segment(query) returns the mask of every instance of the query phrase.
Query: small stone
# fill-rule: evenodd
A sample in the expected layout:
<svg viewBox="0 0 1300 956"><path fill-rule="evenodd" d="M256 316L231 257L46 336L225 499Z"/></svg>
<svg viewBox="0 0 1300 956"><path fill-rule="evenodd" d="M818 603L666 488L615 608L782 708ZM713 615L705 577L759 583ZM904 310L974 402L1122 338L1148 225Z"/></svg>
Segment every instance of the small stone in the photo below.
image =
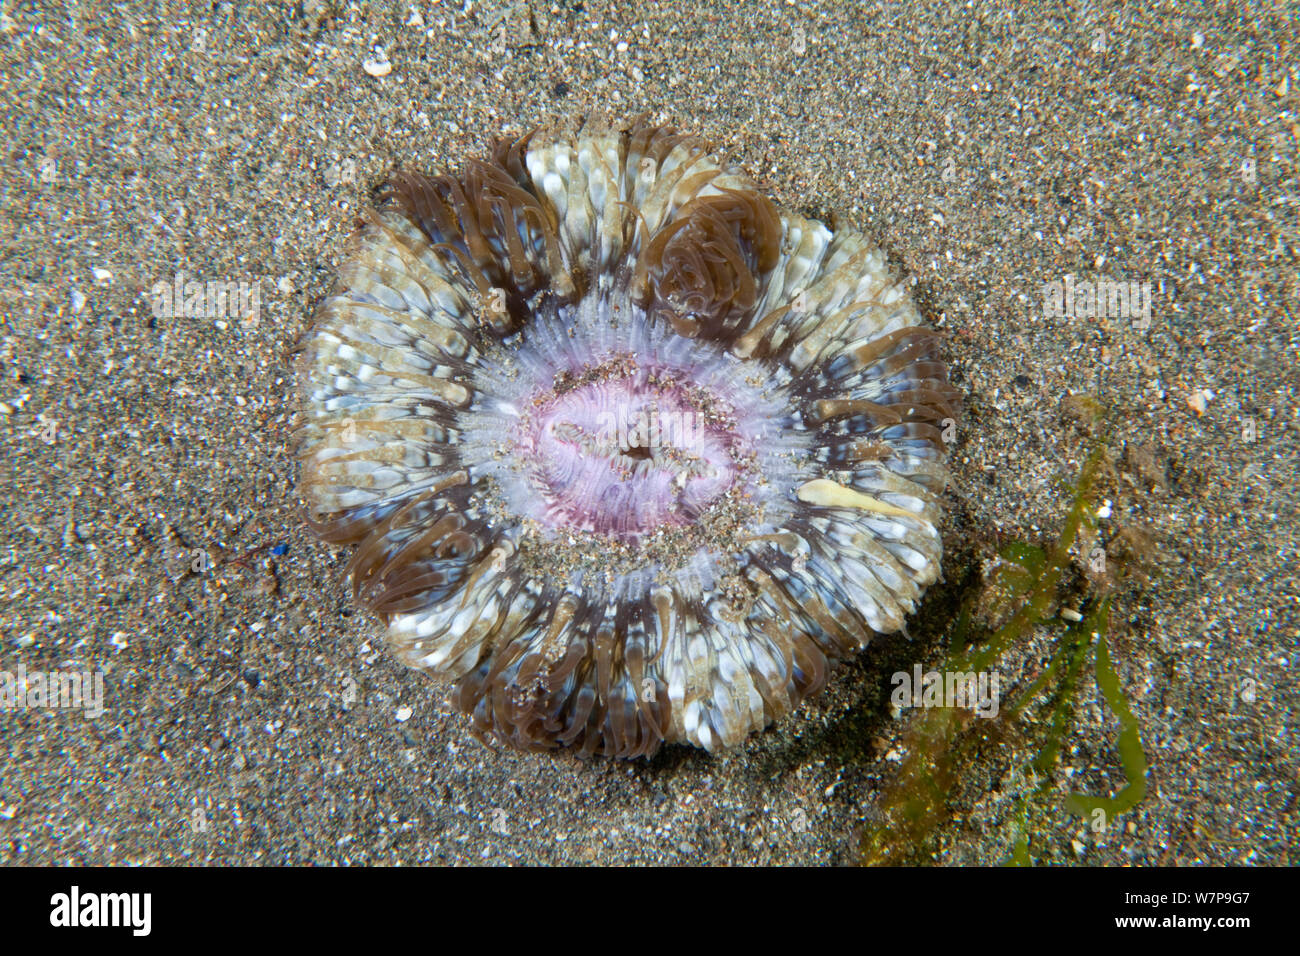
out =
<svg viewBox="0 0 1300 956"><path fill-rule="evenodd" d="M1189 394L1187 404L1195 411L1198 416L1202 416L1205 412L1209 401L1213 399L1214 393L1207 389L1202 389Z"/></svg>
<svg viewBox="0 0 1300 956"><path fill-rule="evenodd" d="M410 719L413 715L413 708L405 705L398 708L395 715L397 722L404 722Z"/></svg>
<svg viewBox="0 0 1300 956"><path fill-rule="evenodd" d="M372 77L381 77L389 75L392 69L391 64L382 50L376 50L375 55L365 60L362 65L365 72Z"/></svg>

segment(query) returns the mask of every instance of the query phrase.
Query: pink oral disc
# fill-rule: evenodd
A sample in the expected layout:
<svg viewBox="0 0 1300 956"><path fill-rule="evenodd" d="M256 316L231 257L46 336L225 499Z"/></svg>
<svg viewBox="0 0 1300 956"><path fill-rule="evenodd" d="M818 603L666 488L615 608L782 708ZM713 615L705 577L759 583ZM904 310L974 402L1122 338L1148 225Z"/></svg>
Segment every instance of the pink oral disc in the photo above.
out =
<svg viewBox="0 0 1300 956"><path fill-rule="evenodd" d="M737 456L747 450L738 433L708 421L710 404L716 410L721 403L707 392L690 393L680 386L653 384L646 379L658 377L639 374L580 385L546 400L521 428L519 449L531 460L534 483L545 499L545 519L554 528L636 537L662 528L686 526L733 485L740 467Z"/></svg>

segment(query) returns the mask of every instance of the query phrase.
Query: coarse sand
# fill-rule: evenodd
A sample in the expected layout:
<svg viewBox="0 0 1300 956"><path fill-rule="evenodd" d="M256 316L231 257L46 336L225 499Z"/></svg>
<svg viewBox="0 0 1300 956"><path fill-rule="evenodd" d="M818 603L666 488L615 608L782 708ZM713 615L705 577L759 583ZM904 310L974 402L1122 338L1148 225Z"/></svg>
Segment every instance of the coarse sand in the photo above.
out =
<svg viewBox="0 0 1300 956"><path fill-rule="evenodd" d="M0 113L6 153L0 190L0 670L100 673L104 713L26 706L0 711L0 863L847 863L899 768L912 713L890 713L891 674L942 661L951 609L1006 541L1049 542L1058 534L1082 463L1104 430L1079 411L1092 401L1113 430L1097 508L1100 535L1148 542L1148 577L1116 591L1109 647L1150 764L1144 801L1100 832L1059 802L1068 789L1106 795L1122 787L1117 719L1085 671L1058 763L1022 821L1032 751L1015 732L965 762L942 822L918 855L945 864L1001 862L1024 833L1036 861L1102 864L1296 863L1300 371L1297 327L1300 89L1295 3L1234 5L1248 16L1197 3L431 3L0 3ZM945 582L932 589L908 636L892 635L834 673L828 692L726 756L670 747L647 764L492 750L475 741L439 686L388 657L378 623L353 605L344 573L349 552L321 544L305 529L295 488L292 348L330 284L354 218L392 167L455 167L500 135L592 111L673 122L725 146L787 208L867 231L912 278L964 395L945 522ZM1047 315L1045 288L1108 278L1151 289L1146 315ZM154 283L241 281L257 308L198 316L155 307ZM1007 683L1035 674L1051 653L1051 624L1003 661Z"/></svg>

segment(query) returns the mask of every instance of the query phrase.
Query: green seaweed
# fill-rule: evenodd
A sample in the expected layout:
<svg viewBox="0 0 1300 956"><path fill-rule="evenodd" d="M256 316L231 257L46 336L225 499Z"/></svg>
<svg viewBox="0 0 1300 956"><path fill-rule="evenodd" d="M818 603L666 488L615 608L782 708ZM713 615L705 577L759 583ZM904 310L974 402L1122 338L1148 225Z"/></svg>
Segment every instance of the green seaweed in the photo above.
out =
<svg viewBox="0 0 1300 956"><path fill-rule="evenodd" d="M1017 801L1016 830L1008 865L1032 865L1028 823L1032 804L1049 793L1060 751L1073 718L1075 695L1090 654L1095 652L1095 677L1102 697L1121 722L1118 749L1127 784L1111 798L1071 792L1062 805L1068 812L1095 820L1099 810L1104 822L1136 806L1145 795L1146 760L1137 725L1112 664L1107 637L1110 620L1110 597L1089 597L1087 612L1078 622L1057 631L1056 645L1045 670L1002 706L996 720L973 720L955 708L935 707L916 716L906 736L907 755L879 802L880 817L873 826L865 826L858 846L860 862L869 865L910 862L923 852L947 817L952 789L962 763L973 759L980 745L1002 741L1015 729L1024 730L1024 711L1039 702L1046 707L1046 729L1038 733L1037 750L1021 771L1038 782ZM1105 442L1098 445L1082 468L1061 533L1047 550L1025 542L1012 542L999 549L1000 562L990 577L1006 615L1003 622L980 640L969 640L973 629L971 598L962 606L949 633L950 652L941 667L945 672L983 671L995 665L1006 651L1025 639L1034 627L1047 621L1080 529L1096 527L1091 512L1094 490L1106 458Z"/></svg>
<svg viewBox="0 0 1300 956"><path fill-rule="evenodd" d="M1096 645L1096 680L1103 697L1120 722L1120 732L1117 745L1127 782L1125 787L1111 798L1102 798L1080 793L1072 793L1066 798L1067 807L1081 815L1089 818L1098 810L1102 810L1108 819L1133 808L1145 798L1147 759L1140 740L1138 723L1119 685L1118 677L1111 663L1105 631Z"/></svg>

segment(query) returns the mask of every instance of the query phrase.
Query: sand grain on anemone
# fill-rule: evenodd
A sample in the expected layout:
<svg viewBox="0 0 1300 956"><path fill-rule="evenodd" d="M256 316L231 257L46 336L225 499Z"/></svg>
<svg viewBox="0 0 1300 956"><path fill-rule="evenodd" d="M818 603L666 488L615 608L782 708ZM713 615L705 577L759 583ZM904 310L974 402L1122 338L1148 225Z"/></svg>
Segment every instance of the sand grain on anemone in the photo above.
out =
<svg viewBox="0 0 1300 956"><path fill-rule="evenodd" d="M356 545L349 570L356 597L383 619L397 658L445 681L477 734L528 749L563 747L623 757L650 755L664 743L687 742L712 750L734 746L824 686L829 662L861 651L875 634L897 631L939 572L942 544L937 528L945 479L943 430L957 403L936 343L901 279L866 237L779 210L744 173L694 136L637 121L624 125L592 121L500 143L454 176L395 171L351 241L335 290L320 307L300 360L302 489L313 528L327 542Z"/></svg>

